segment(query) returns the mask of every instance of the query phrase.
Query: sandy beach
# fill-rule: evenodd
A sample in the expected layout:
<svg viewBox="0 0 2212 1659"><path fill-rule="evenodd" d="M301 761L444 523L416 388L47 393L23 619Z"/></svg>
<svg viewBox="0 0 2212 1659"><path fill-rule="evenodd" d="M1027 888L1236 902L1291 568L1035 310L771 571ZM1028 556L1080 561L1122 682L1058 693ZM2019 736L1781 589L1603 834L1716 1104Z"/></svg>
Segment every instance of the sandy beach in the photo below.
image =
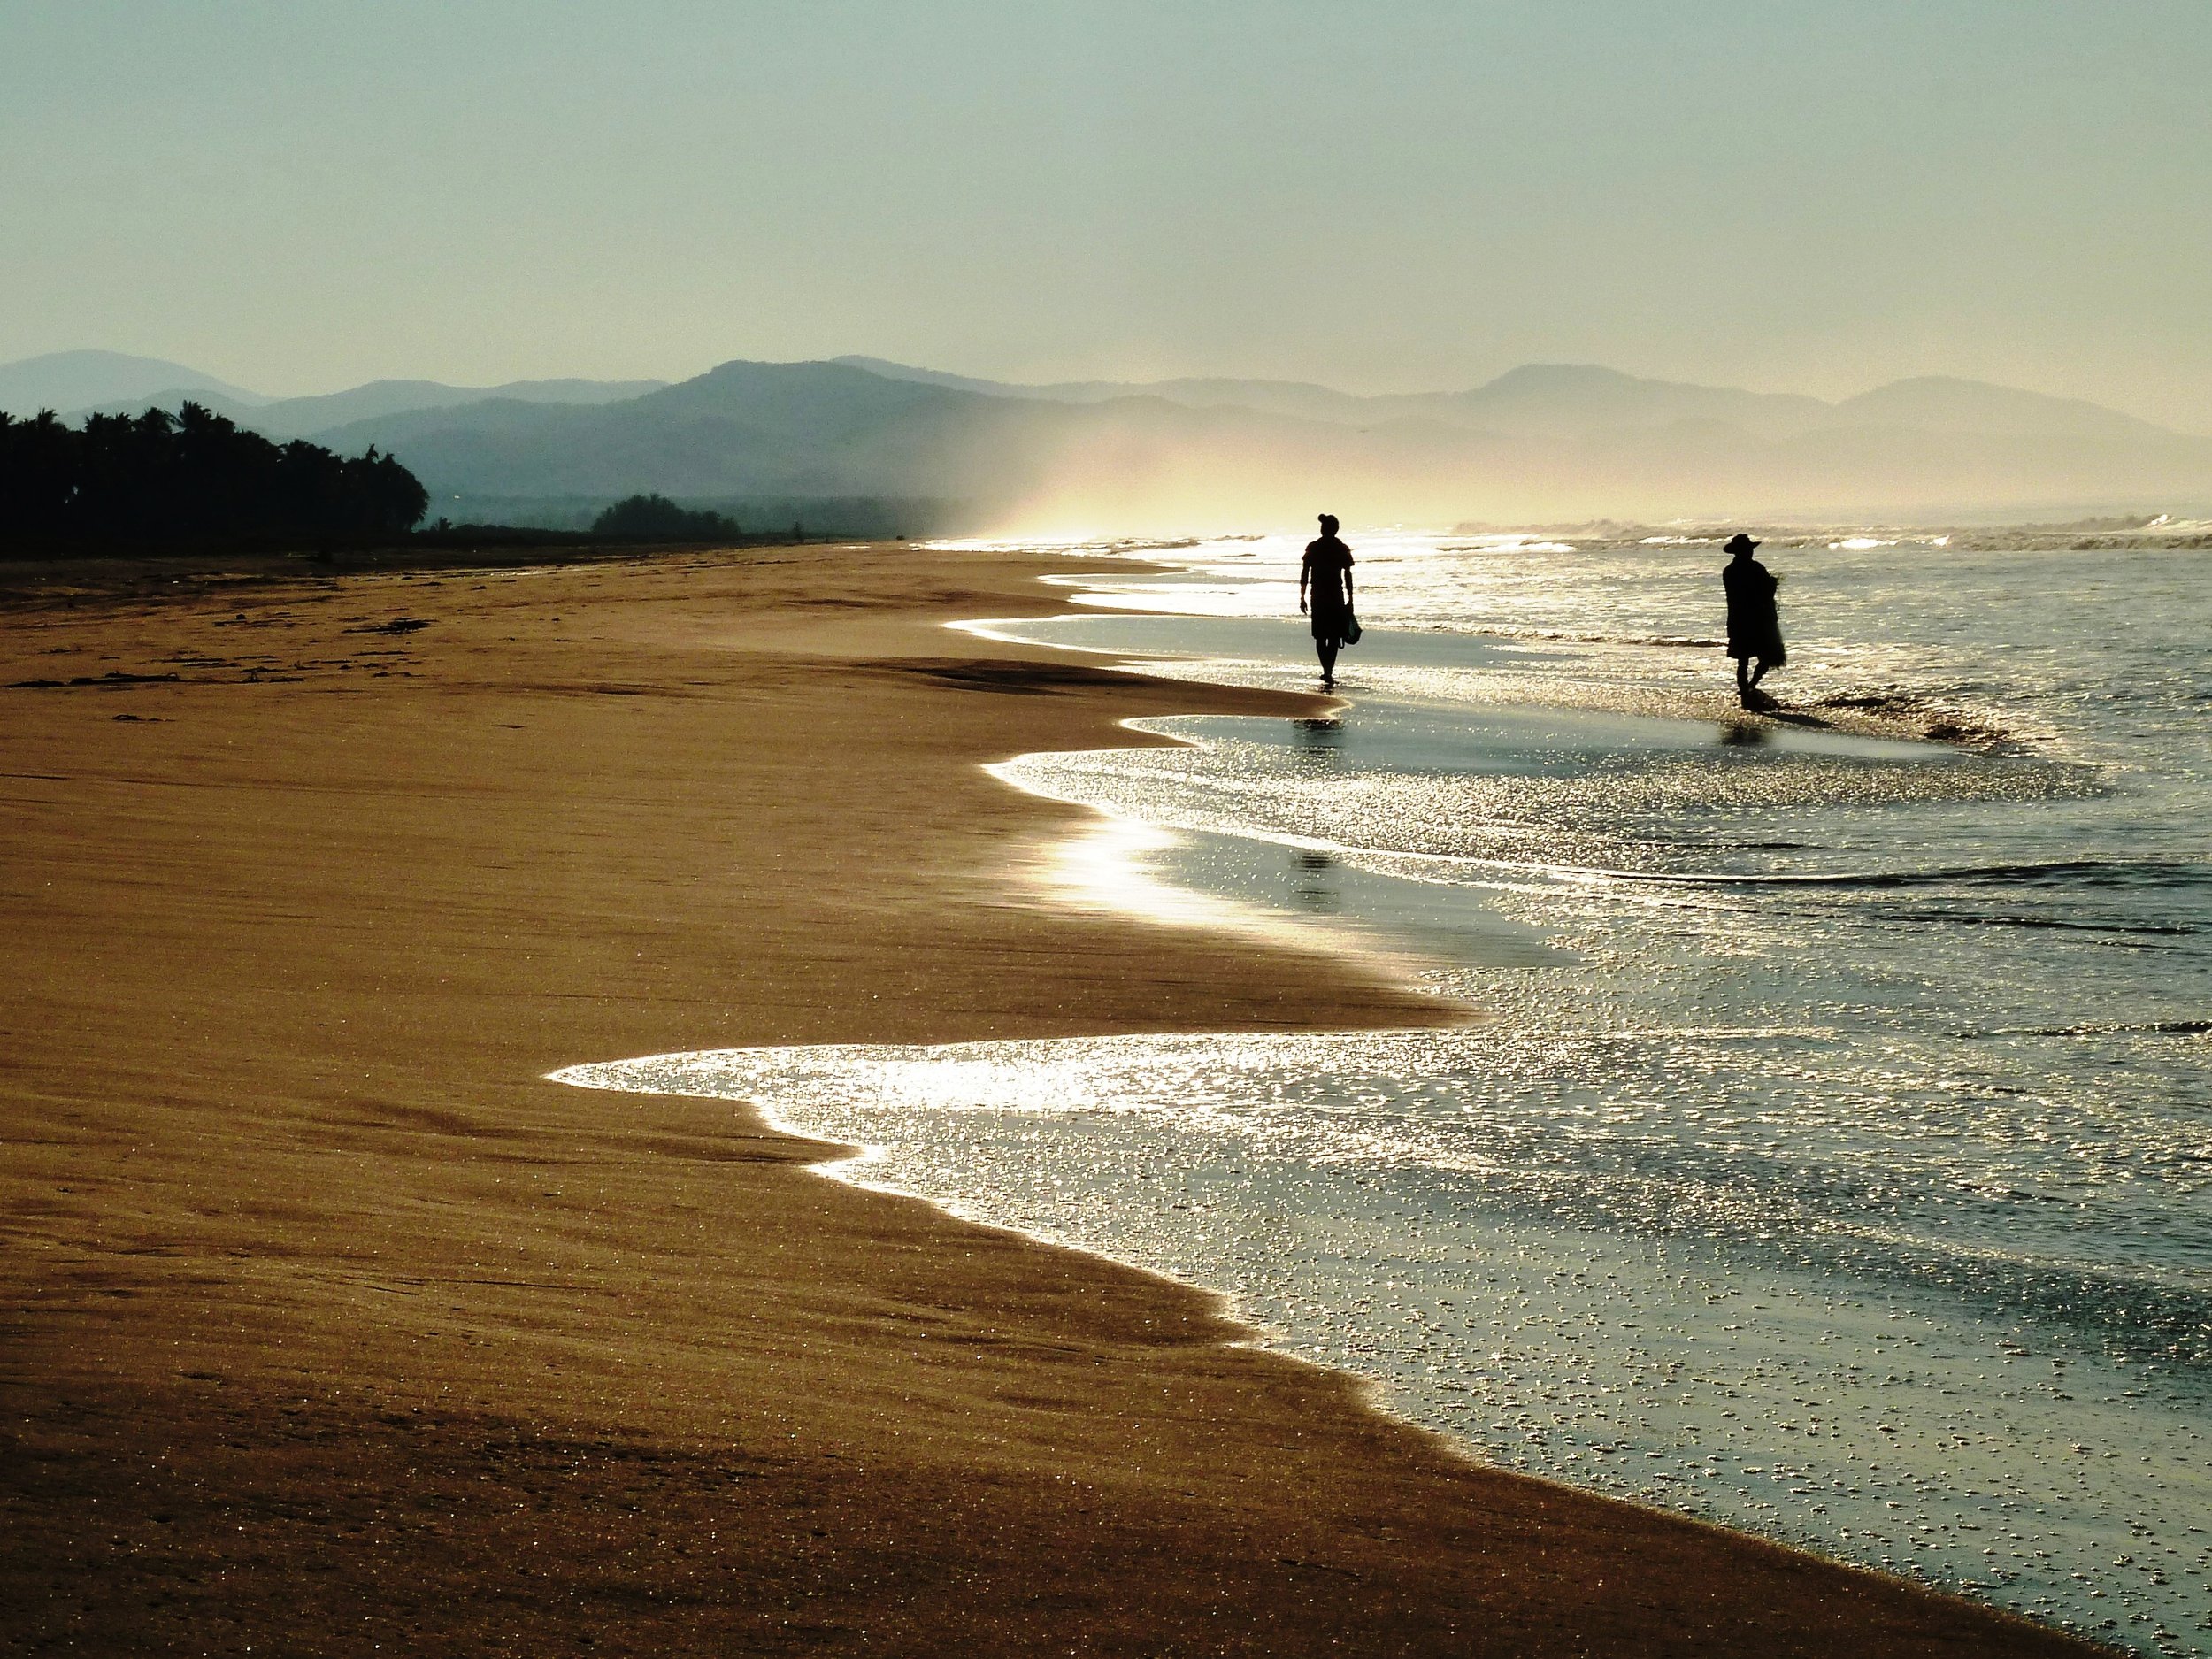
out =
<svg viewBox="0 0 2212 1659"><path fill-rule="evenodd" d="M2023 1654L2092 1650L1999 1615L1709 1527L1479 1467L1370 1408L1352 1381L1254 1350L1205 1294L813 1174L837 1148L780 1134L717 1101L591 1093L544 1080L554 1068L659 1051L752 1045L1435 1024L1458 1011L1329 958L1048 904L1016 877L1087 815L1008 788L980 768L1021 752L1137 741L1119 720L1183 712L1313 712L1307 698L1133 678L1084 657L949 633L945 622L1056 610L1037 557L875 546L798 548L516 568L220 574L121 567L0 567L0 1071L6 1102L0 1584L7 1651L288 1653Z"/></svg>

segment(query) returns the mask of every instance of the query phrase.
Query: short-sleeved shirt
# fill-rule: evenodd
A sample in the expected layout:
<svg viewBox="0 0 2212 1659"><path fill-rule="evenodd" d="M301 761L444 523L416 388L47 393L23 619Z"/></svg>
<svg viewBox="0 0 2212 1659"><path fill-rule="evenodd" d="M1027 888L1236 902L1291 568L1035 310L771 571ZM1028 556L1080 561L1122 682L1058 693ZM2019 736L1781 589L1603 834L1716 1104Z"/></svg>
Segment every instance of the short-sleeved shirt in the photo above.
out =
<svg viewBox="0 0 2212 1659"><path fill-rule="evenodd" d="M1348 547L1335 535L1325 535L1310 543L1304 551L1303 567L1310 587L1311 610L1317 614L1325 611L1340 612L1347 609L1346 576L1355 563Z"/></svg>

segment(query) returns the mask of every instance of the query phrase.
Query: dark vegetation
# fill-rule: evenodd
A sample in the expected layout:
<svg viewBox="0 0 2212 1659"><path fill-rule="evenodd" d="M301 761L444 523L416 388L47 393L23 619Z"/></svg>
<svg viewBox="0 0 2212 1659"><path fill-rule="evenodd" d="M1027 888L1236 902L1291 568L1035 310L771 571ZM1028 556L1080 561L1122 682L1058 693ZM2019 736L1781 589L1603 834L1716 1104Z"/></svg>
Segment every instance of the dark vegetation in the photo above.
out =
<svg viewBox="0 0 2212 1659"><path fill-rule="evenodd" d="M590 526L595 535L657 541L735 541L744 534L737 521L711 510L688 510L658 494L639 494L621 500L599 513Z"/></svg>
<svg viewBox="0 0 2212 1659"><path fill-rule="evenodd" d="M541 550L571 557L607 557L652 547L747 546L884 534L873 522L810 531L803 522L746 533L721 504L687 507L655 493L585 509L569 531L516 523L421 523L429 498L409 467L373 446L351 459L305 439L278 443L196 403L186 402L177 412L93 413L74 427L48 411L28 419L0 412L0 558L24 567L55 560L74 568L91 559L217 560L225 564L306 557L325 566L396 567ZM768 515L802 504L820 507L833 518L898 522L899 502L754 501L762 526L786 522Z"/></svg>
<svg viewBox="0 0 2212 1659"><path fill-rule="evenodd" d="M425 513L428 496L412 472L374 449L350 459L303 440L280 444L188 402L174 415L155 407L137 415L92 415L74 429L47 411L26 420L0 412L0 546L57 550L210 543L353 545L404 536Z"/></svg>
<svg viewBox="0 0 2212 1659"><path fill-rule="evenodd" d="M771 493L711 495L687 495L669 498L680 511L710 513L726 523L711 539L724 542L829 539L892 540L978 533L992 521L975 503L943 497ZM590 534L610 508L639 496L631 487L598 493L554 495L524 495L441 494L434 480L426 479L433 492L433 513L442 512L450 502L453 521L491 524ZM732 535L729 526L741 526L741 535Z"/></svg>

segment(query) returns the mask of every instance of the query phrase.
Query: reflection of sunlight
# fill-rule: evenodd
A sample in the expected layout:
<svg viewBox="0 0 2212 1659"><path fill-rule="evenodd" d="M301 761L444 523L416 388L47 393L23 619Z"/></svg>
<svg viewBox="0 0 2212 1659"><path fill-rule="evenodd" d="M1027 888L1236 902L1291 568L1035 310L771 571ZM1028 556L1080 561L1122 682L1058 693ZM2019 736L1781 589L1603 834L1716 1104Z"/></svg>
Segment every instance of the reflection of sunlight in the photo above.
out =
<svg viewBox="0 0 2212 1659"><path fill-rule="evenodd" d="M1956 1244L1957 1203L1920 1211L1929 1228L1901 1227L1889 1189L2011 1193L2018 1147L1975 1101L1950 1134L1929 1137L1925 1105L1841 1103L1784 1041L1777 1029L1591 1028L1551 987L1509 1020L1452 1030L1133 1035L929 1045L836 1045L670 1054L555 1072L567 1084L750 1102L772 1128L868 1149L822 1173L859 1187L922 1194L954 1215L1116 1257L1225 1294L1250 1340L1379 1384L1389 1409L1506 1467L1824 1550L2050 1617L2203 1617L2202 1573L2116 1578L2098 1564L2129 1554L2186 1562L2204 1503L2195 1404L2145 1366L2052 1341L2048 1371L2022 1363L2049 1327L1913 1292L1863 1269L1868 1261L1947 1263L1997 1291L2012 1283L2013 1253ZM1761 1068L1792 1083L1793 1105L1709 1088Z"/></svg>
<svg viewBox="0 0 2212 1659"><path fill-rule="evenodd" d="M1176 841L1171 833L1126 819L1105 818L1057 840L1039 872L1040 881L1056 896L1094 908L1110 909L1162 922L1194 926L1246 926L1261 918L1232 902L1179 888L1162 881L1145 865L1146 856L1165 850Z"/></svg>
<svg viewBox="0 0 2212 1659"><path fill-rule="evenodd" d="M1494 534L1477 536L1471 539L1439 543L1435 550L1445 552L1549 552L1571 553L1578 550L1576 545L1520 534Z"/></svg>
<svg viewBox="0 0 2212 1659"><path fill-rule="evenodd" d="M1171 926L1233 930L1279 947L1339 955L1357 943L1347 937L1325 941L1293 919L1256 905L1182 887L1159 879L1148 861L1178 845L1178 837L1171 832L1125 818L1107 818L1056 841L1035 873L1040 887L1053 899Z"/></svg>
<svg viewBox="0 0 2212 1659"><path fill-rule="evenodd" d="M1064 534L1041 534L1010 539L984 537L937 539L920 544L929 550L956 552L1017 552L1041 551L1075 556L1140 557L1147 551L1187 549L1199 544L1194 538L1141 538L1071 532Z"/></svg>
<svg viewBox="0 0 2212 1659"><path fill-rule="evenodd" d="M1033 618L981 619L956 619L942 625L949 630L1002 643L1033 646L1041 642L1048 644L1051 649L1088 652L1102 655L1123 655L1110 647L1041 641L1034 637L1036 624Z"/></svg>
<svg viewBox="0 0 2212 1659"><path fill-rule="evenodd" d="M1099 609L1148 611L1155 611L1219 617L1271 617L1286 614L1294 610L1293 579L1286 577L1276 582L1248 581L1230 585L1115 583L1110 586L1092 586L1075 596L1078 603Z"/></svg>
<svg viewBox="0 0 2212 1659"><path fill-rule="evenodd" d="M1309 853L1302 864L1303 884L1294 884L1286 895L1302 909L1295 910L1194 889L1161 878L1156 863L1184 843L1179 833L1131 818L1103 814L1090 824L1054 838L1026 873L1040 895L1057 903L1102 910L1164 926L1231 931L1272 948L1358 962L1371 972L1412 985L1432 963L1388 941L1371 926L1340 917L1341 899L1316 884L1332 861ZM1025 793L1059 798L1034 787L1021 772L1022 759L984 770Z"/></svg>

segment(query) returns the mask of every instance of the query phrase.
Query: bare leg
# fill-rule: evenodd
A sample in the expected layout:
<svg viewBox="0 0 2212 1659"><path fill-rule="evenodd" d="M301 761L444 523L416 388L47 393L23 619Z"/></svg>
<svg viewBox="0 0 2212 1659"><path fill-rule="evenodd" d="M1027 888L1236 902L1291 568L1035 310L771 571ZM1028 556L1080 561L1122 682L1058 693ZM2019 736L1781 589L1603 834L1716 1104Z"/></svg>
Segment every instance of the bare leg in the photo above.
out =
<svg viewBox="0 0 2212 1659"><path fill-rule="evenodd" d="M1750 672L1751 659L1746 657L1737 657L1735 660L1736 675L1740 701L1746 708L1750 705L1755 680Z"/></svg>
<svg viewBox="0 0 2212 1659"><path fill-rule="evenodd" d="M1317 650L1322 670L1322 677L1325 687L1334 683L1333 669L1339 649L1339 642L1332 639L1317 640Z"/></svg>

